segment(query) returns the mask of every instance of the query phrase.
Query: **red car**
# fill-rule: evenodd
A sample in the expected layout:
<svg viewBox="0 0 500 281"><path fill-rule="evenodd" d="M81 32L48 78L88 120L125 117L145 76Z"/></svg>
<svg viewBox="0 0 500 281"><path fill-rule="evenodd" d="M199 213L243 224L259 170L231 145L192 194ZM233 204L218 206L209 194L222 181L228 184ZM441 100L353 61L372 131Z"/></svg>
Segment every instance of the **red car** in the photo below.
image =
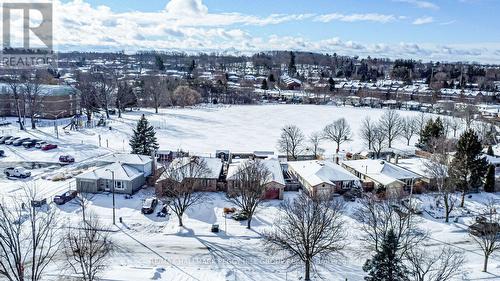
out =
<svg viewBox="0 0 500 281"><path fill-rule="evenodd" d="M46 144L42 146L41 150L46 151L54 149L56 149L58 146L54 144Z"/></svg>

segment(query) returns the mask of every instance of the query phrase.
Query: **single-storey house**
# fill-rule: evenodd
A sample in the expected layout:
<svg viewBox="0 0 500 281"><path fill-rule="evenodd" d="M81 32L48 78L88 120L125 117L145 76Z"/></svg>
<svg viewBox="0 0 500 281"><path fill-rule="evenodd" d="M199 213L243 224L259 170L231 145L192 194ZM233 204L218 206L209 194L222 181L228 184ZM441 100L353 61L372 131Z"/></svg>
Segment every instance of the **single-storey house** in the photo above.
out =
<svg viewBox="0 0 500 281"><path fill-rule="evenodd" d="M265 183L266 190L265 199L278 199L282 200L284 191L286 185L281 165L278 159L267 159L263 160L258 160L268 169L269 173L269 177ZM234 161L229 165L227 174L226 178L227 184L227 189L230 193L232 188L233 189L237 183L238 175L239 170L242 165L248 161L255 161L248 159L242 159L238 161Z"/></svg>
<svg viewBox="0 0 500 281"><path fill-rule="evenodd" d="M155 186L158 194L163 194L165 190L174 179L179 182L181 182L187 179L194 180L193 187L194 185L194 191L202 191L213 192L218 191L218 182L221 176L223 165L223 161L218 158L213 158L197 156L193 156L174 159L168 168L160 176L156 182ZM174 177L169 175L170 171L177 176Z"/></svg>
<svg viewBox="0 0 500 281"><path fill-rule="evenodd" d="M391 163L383 160L363 159L365 160L355 160L342 162L342 167L361 179L365 186L372 185L376 189L384 188L389 191L401 191L404 187L409 186L416 181L421 179L421 176L417 174Z"/></svg>
<svg viewBox="0 0 500 281"><path fill-rule="evenodd" d="M309 160L311 161L294 161L288 162L288 171L295 176L308 193L313 194L324 192L326 193L337 192L353 188L360 187L360 180L356 177L340 166L330 161Z"/></svg>
<svg viewBox="0 0 500 281"><path fill-rule="evenodd" d="M146 182L146 177L143 171L141 171L134 167L127 164L119 163L114 163L97 168L94 170L75 176L77 189L79 192L92 193L104 192L113 192L113 184L115 193L132 194L139 190Z"/></svg>
<svg viewBox="0 0 500 281"><path fill-rule="evenodd" d="M114 163L118 163L127 164L127 165L135 168L143 173L145 178L152 175L153 165L153 160L151 156L145 155L132 154L124 153L116 153L108 155L98 158L97 161L98 165L106 165Z"/></svg>

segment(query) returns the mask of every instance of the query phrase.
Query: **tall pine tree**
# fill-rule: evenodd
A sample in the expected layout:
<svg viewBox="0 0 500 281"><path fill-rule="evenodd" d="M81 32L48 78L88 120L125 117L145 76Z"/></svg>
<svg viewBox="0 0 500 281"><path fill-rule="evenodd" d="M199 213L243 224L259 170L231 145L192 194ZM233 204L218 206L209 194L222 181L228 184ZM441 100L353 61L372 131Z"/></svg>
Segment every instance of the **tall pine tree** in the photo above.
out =
<svg viewBox="0 0 500 281"><path fill-rule="evenodd" d="M486 175L486 177L484 187L484 191L487 192L495 192L495 166L493 165L489 165L488 168Z"/></svg>
<svg viewBox="0 0 500 281"><path fill-rule="evenodd" d="M482 146L476 133L472 130L468 130L462 134L457 144L457 150L454 158L450 166L450 178L462 192L461 207L464 207L465 197L466 193L471 190L478 189L482 184L487 168L487 161L482 154Z"/></svg>
<svg viewBox="0 0 500 281"><path fill-rule="evenodd" d="M367 281L409 281L408 274L409 276L409 271L405 266L397 253L399 243L393 229L390 229L383 241L380 249L372 259L367 260L362 269L369 274L364 279Z"/></svg>
<svg viewBox="0 0 500 281"><path fill-rule="evenodd" d="M133 130L133 135L129 143L132 150L131 153L134 154L147 155L151 155L153 151L158 149L159 147L153 126L150 126L147 120L143 114L139 121L138 121L136 129Z"/></svg>

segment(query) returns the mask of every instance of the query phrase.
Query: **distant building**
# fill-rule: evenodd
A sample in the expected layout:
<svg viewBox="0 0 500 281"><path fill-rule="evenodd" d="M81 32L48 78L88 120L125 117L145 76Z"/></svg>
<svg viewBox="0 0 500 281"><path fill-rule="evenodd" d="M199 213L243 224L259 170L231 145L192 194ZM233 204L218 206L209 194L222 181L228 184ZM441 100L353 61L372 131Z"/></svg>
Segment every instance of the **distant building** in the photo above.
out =
<svg viewBox="0 0 500 281"><path fill-rule="evenodd" d="M57 116L61 118L64 117L70 117L80 113L80 92L75 87L64 85L40 85L40 104L37 108L36 114L41 118L51 119ZM0 116L17 116L17 106L9 84L0 83ZM22 90L23 85L19 83L19 90ZM28 116L30 112L24 112L24 115ZM21 109L25 109L22 105Z"/></svg>

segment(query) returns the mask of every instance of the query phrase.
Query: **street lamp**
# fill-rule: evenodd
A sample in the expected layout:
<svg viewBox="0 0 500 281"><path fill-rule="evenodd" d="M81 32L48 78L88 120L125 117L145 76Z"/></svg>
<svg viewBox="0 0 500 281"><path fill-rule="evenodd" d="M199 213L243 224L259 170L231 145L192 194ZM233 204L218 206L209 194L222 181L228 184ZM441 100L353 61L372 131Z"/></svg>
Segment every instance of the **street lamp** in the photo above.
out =
<svg viewBox="0 0 500 281"><path fill-rule="evenodd" d="M58 131L57 122L58 117L63 114L67 112L66 111L65 109L63 112L62 110L59 114L55 115L50 113L46 113L46 115L49 115L53 117L54 119L54 127L56 134L57 139L59 139L59 135Z"/></svg>
<svg viewBox="0 0 500 281"><path fill-rule="evenodd" d="M104 171L109 171L112 175L112 199L113 217L113 225L116 225L115 217L115 175L114 171L110 170L111 169L107 169Z"/></svg>

